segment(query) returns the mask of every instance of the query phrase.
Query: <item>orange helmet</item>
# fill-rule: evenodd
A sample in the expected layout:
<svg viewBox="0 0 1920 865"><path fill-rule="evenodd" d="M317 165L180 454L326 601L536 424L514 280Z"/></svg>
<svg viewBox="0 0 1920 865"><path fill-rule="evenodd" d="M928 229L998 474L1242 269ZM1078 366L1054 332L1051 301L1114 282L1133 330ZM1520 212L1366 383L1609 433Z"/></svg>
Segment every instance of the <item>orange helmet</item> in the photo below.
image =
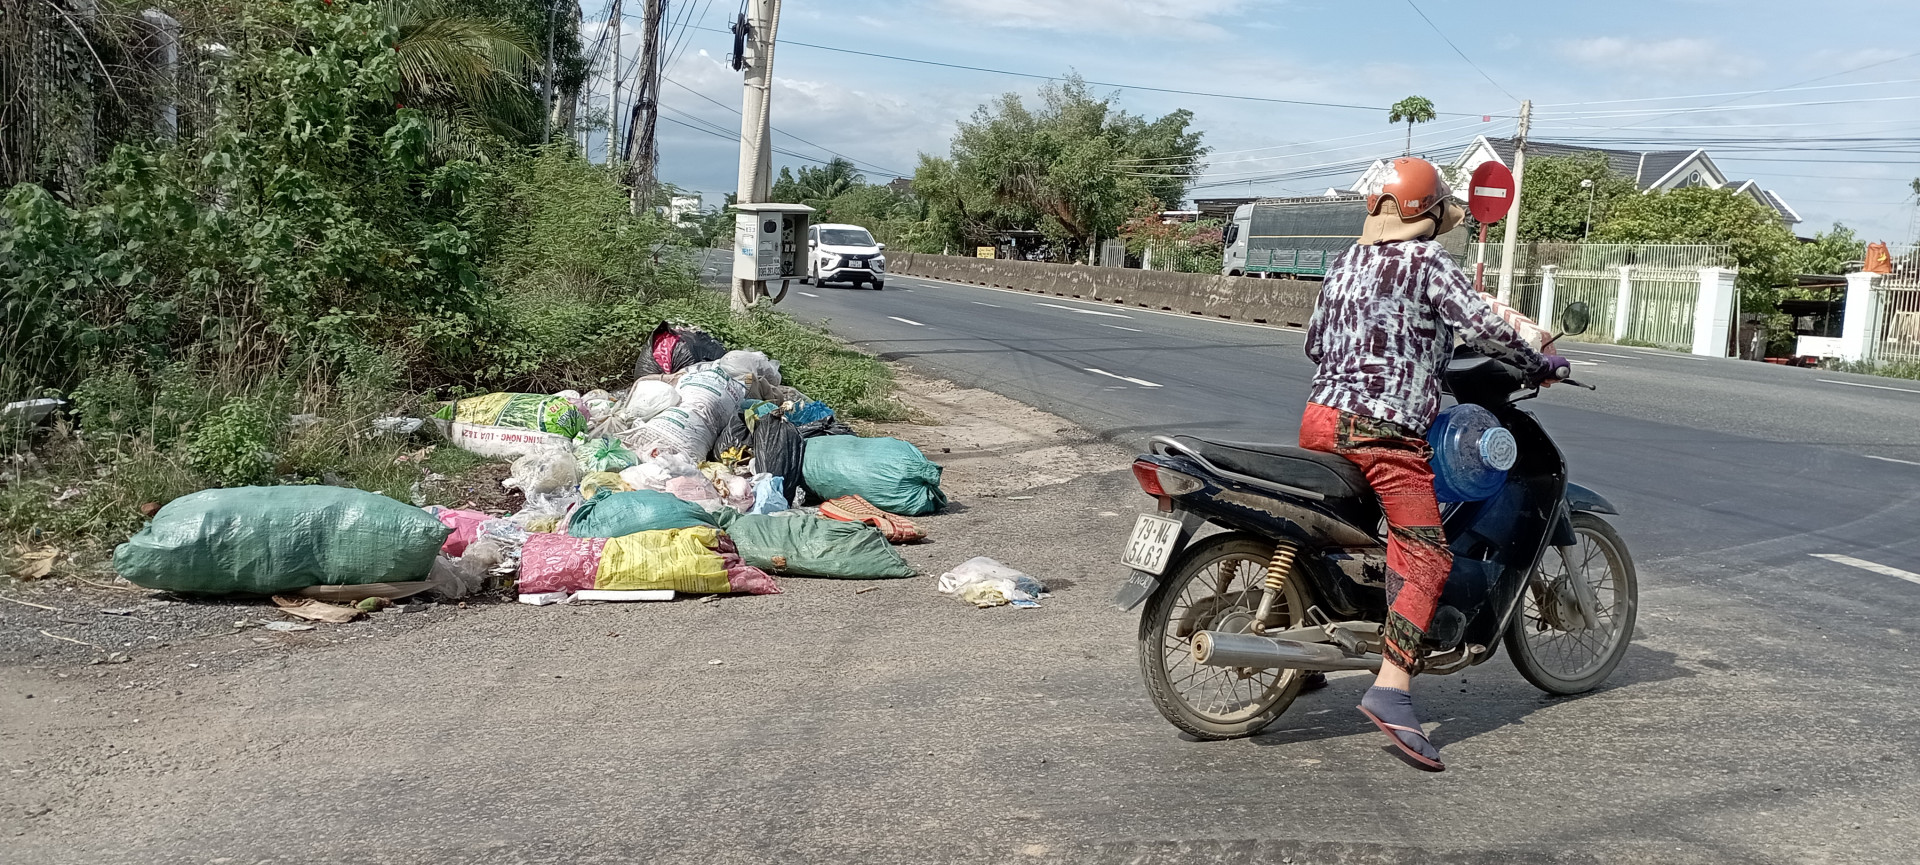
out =
<svg viewBox="0 0 1920 865"><path fill-rule="evenodd" d="M1412 157L1401 157L1393 159L1384 175L1371 180L1365 188L1369 216L1379 215L1383 199L1394 199L1401 221L1412 222L1442 206L1451 195L1451 189L1434 165L1423 159Z"/></svg>

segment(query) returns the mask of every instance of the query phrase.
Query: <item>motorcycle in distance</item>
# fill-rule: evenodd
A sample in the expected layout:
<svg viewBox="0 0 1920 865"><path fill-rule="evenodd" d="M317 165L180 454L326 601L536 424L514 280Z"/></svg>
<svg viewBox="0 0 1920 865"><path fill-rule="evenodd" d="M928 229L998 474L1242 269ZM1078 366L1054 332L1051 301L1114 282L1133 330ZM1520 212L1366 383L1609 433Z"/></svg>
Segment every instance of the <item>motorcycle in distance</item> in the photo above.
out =
<svg viewBox="0 0 1920 865"><path fill-rule="evenodd" d="M1215 740L1254 735L1289 709L1308 671L1378 670L1386 612L1385 523L1377 500L1360 468L1340 456L1288 446L1219 442L1184 437L1157 437L1131 468L1142 489L1159 500L1158 513L1140 515L1122 559L1132 573L1114 601L1124 610L1145 604L1138 629L1139 659L1149 696L1170 723L1198 739ZM1564 456L1540 423L1517 405L1538 395L1519 368L1458 348L1443 373L1443 389L1462 407L1479 406L1493 418L1465 429L1480 435L1473 445L1506 475L1482 484L1481 498L1443 504L1443 524L1455 562L1427 639L1426 674L1451 674L1490 660L1502 639L1522 677L1549 694L1573 695L1597 687L1617 666L1631 642L1637 607L1636 572L1625 543L1601 515L1619 513L1603 496L1568 480ZM1585 303L1573 303L1561 315L1566 335L1584 333L1590 313ZM1464 417L1485 416L1466 407Z"/></svg>

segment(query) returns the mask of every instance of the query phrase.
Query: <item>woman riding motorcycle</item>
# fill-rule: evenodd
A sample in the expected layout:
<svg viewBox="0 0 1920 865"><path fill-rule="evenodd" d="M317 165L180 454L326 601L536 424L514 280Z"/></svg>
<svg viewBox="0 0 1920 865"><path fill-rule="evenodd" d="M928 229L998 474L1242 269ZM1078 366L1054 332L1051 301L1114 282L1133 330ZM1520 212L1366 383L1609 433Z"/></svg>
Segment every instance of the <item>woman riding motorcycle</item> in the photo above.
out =
<svg viewBox="0 0 1920 865"><path fill-rule="evenodd" d="M1440 375L1456 335L1478 350L1523 369L1533 382L1545 385L1569 374L1566 360L1537 350L1483 297L1435 238L1456 226L1465 215L1436 168L1425 160L1403 156L1367 190L1368 219L1359 242L1341 256L1328 273L1306 336L1306 353L1318 366L1299 435L1301 447L1340 455L1361 467L1379 498L1389 525L1387 568L1390 611L1383 633L1385 663L1358 708L1415 764L1437 772L1444 767L1420 723L1408 689L1426 654L1424 643L1453 562L1442 529L1425 435L1440 410Z"/></svg>

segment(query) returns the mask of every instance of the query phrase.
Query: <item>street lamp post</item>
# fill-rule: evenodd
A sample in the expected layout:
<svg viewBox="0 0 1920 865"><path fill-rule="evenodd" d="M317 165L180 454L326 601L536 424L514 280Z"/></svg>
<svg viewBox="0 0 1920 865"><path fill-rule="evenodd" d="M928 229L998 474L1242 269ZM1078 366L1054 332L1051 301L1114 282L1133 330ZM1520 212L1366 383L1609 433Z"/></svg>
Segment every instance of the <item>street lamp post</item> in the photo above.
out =
<svg viewBox="0 0 1920 865"><path fill-rule="evenodd" d="M1596 190L1594 181L1590 179L1583 179L1580 183L1581 187L1589 190L1589 206L1583 232L1583 243L1586 242L1591 230L1591 222L1594 197Z"/></svg>

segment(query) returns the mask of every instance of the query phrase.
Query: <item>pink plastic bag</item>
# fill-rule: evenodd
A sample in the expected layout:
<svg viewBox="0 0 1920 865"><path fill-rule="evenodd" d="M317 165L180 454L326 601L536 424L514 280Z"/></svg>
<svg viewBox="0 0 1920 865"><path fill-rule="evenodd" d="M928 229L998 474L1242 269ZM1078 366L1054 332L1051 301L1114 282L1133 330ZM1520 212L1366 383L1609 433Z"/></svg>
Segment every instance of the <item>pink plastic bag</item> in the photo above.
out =
<svg viewBox="0 0 1920 865"><path fill-rule="evenodd" d="M522 549L517 591L523 594L535 594L560 591L580 591L594 588L606 539L592 538L575 538L562 534L541 533L529 535Z"/></svg>
<svg viewBox="0 0 1920 865"><path fill-rule="evenodd" d="M771 576L762 570L747 564L738 554L732 540L723 536L715 549L721 556L733 592L758 595L783 593Z"/></svg>
<svg viewBox="0 0 1920 865"><path fill-rule="evenodd" d="M456 558L463 555L468 545L477 538L479 525L495 518L490 515L474 511L431 507L426 509L443 523L453 530L444 543L442 549L442 554Z"/></svg>

